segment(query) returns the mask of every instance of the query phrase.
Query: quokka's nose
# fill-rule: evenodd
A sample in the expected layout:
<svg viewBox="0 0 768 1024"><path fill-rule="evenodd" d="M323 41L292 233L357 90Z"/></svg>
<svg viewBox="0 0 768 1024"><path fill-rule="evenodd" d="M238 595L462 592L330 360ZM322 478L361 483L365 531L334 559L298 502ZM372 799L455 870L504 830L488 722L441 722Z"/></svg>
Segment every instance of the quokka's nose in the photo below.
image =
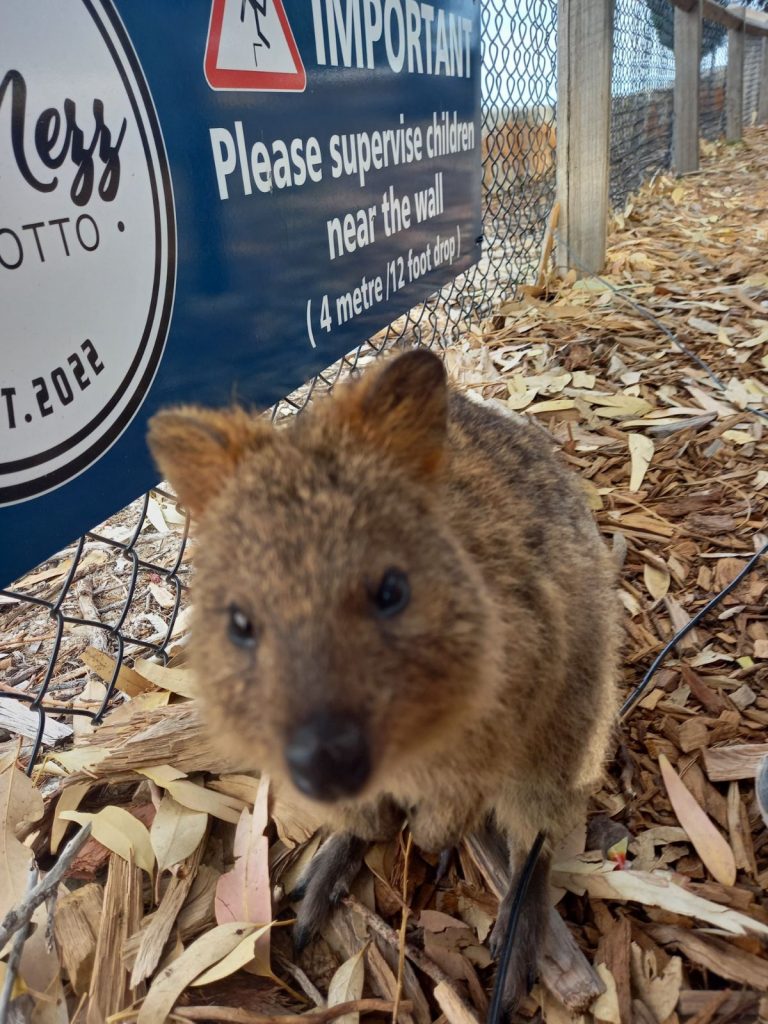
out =
<svg viewBox="0 0 768 1024"><path fill-rule="evenodd" d="M311 798L323 801L330 801L357 794L370 776L370 754L366 737L360 725L350 716L323 712L315 715L295 730L286 744L285 755L293 781L299 790Z"/></svg>

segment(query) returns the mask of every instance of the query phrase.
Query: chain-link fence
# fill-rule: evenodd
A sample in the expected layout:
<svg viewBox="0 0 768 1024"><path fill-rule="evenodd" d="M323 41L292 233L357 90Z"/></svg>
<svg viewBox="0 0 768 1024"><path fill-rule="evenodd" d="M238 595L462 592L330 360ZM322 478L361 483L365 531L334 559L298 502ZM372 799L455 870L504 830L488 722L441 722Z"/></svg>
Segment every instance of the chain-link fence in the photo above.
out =
<svg viewBox="0 0 768 1024"><path fill-rule="evenodd" d="M700 66L699 107L699 131L702 138L711 141L722 136L725 131L725 103L727 52L727 30L717 23L704 19L702 27L702 54Z"/></svg>
<svg viewBox="0 0 768 1024"><path fill-rule="evenodd" d="M186 516L169 493L157 490L140 499L0 594L0 698L4 724L25 739L22 751L31 771L42 748L65 736L79 717L99 720L110 706L120 700L120 666L136 657L172 658L184 644L189 557L194 551L194 536L188 537ZM340 377L371 361L383 349L406 343L443 347L462 342L471 326L489 315L523 281L530 280L538 263L546 221L555 197L557 0L517 5L508 0L482 0L482 76L483 250L480 263L272 408L274 419L300 412L315 393L329 390ZM669 0L617 0L615 15L611 158L611 198L619 206L650 172L669 166L671 146L674 12ZM701 124L703 135L723 134L726 34L718 24L705 22L702 59ZM745 92L745 119L750 119L758 101L752 69ZM761 44L748 46L747 68L759 65Z"/></svg>
<svg viewBox="0 0 768 1024"><path fill-rule="evenodd" d="M613 61L610 198L615 207L622 206L629 193L635 190L651 171L669 166L671 157L673 91L675 70L674 55L674 9L669 0L617 0L614 16L614 54Z"/></svg>
<svg viewBox="0 0 768 1024"><path fill-rule="evenodd" d="M746 40L745 51L743 125L750 125L754 123L757 115L764 48L764 40L758 37L748 36Z"/></svg>

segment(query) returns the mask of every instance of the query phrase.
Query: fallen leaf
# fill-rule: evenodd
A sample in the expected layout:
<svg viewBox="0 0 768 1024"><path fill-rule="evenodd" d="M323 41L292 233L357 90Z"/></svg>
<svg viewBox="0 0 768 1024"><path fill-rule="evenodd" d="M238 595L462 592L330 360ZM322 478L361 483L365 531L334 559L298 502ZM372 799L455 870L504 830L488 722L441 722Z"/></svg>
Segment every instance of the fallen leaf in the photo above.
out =
<svg viewBox="0 0 768 1024"><path fill-rule="evenodd" d="M660 600L664 598L668 592L671 581L671 577L669 572L646 563L643 570L645 586L654 600Z"/></svg>
<svg viewBox="0 0 768 1024"><path fill-rule="evenodd" d="M21 843L16 837L16 832L25 822L35 822L42 816L44 809L42 796L27 776L16 767L16 749L0 758L0 921L23 897L26 890L28 873L33 857L31 849Z"/></svg>
<svg viewBox="0 0 768 1024"><path fill-rule="evenodd" d="M654 454L655 448L653 441L644 435L631 433L627 436L631 460L631 472L629 490L633 493L639 491Z"/></svg>
<svg viewBox="0 0 768 1024"><path fill-rule="evenodd" d="M682 781L665 755L661 754L658 758L662 776L671 804L679 822L686 832L701 859L715 879L724 885L732 886L736 879L736 867L733 853L729 845Z"/></svg>
<svg viewBox="0 0 768 1024"><path fill-rule="evenodd" d="M149 497L146 512L146 516L150 523L154 526L158 533L169 533L169 528L163 514L162 508L154 497Z"/></svg>
<svg viewBox="0 0 768 1024"><path fill-rule="evenodd" d="M157 860L158 868L161 872L177 864L192 854L204 837L208 822L208 813L194 811L179 804L167 791L162 798L150 829L150 837Z"/></svg>
<svg viewBox="0 0 768 1024"><path fill-rule="evenodd" d="M169 668L144 659L134 661L134 671L140 676L158 686L180 696L191 698L195 697L194 676L192 671L186 668Z"/></svg>
<svg viewBox="0 0 768 1024"><path fill-rule="evenodd" d="M59 817L68 821L74 821L82 825L90 822L92 826L92 835L97 841L122 858L127 861L133 860L136 865L152 875L155 862L155 857L149 833L145 825L123 808L113 805L108 805L95 814L75 811L60 812Z"/></svg>
<svg viewBox="0 0 768 1024"><path fill-rule="evenodd" d="M364 956L367 946L363 946L360 950L341 965L334 974L329 985L327 1003L329 1007L338 1005L347 1001L360 999L362 995L365 975L365 965ZM337 1018L337 1024L358 1024L360 1017L360 1013L350 1013Z"/></svg>
<svg viewBox="0 0 768 1024"><path fill-rule="evenodd" d="M51 829L50 842L50 853L56 853L61 841L65 834L68 826L68 821L61 817L62 812L76 810L82 799L95 783L87 781L80 783L75 783L64 788L58 800Z"/></svg>
<svg viewBox="0 0 768 1024"><path fill-rule="evenodd" d="M106 683L110 683L115 673L116 660L105 653L93 647L88 647L80 656L81 660ZM118 689L132 697L136 696L152 688L152 683L127 666L121 664L115 683Z"/></svg>
<svg viewBox="0 0 768 1024"><path fill-rule="evenodd" d="M218 963L241 944L244 939L256 931L256 925L239 923L229 923L216 927L205 933L187 947L181 955L156 976L138 1013L137 1024L165 1024L174 1005L181 994L192 982L211 966Z"/></svg>
<svg viewBox="0 0 768 1024"><path fill-rule="evenodd" d="M216 919L219 924L229 921L246 921L261 924L271 920L271 896L268 858L269 846L267 838L263 833L267 823L266 816L267 797L269 781L267 775L262 777L253 813L243 808L235 835L233 852L235 859L234 867L219 879L216 894Z"/></svg>
<svg viewBox="0 0 768 1024"><path fill-rule="evenodd" d="M183 773L166 765L137 769L139 774L143 774L160 786L166 789L177 802L194 811L205 812L232 824L238 824L243 806L243 802L235 798L213 791L186 778Z"/></svg>
<svg viewBox="0 0 768 1024"><path fill-rule="evenodd" d="M149 583L149 589L154 599L161 608L166 609L174 608L176 601L176 596L167 588L154 583Z"/></svg>
<svg viewBox="0 0 768 1024"><path fill-rule="evenodd" d="M52 752L47 759L47 763L54 762L64 768L67 774L72 774L82 771L86 771L94 767L103 758L109 755L108 749L88 745L74 748L70 750L61 752ZM60 772L57 774L65 774Z"/></svg>
<svg viewBox="0 0 768 1024"><path fill-rule="evenodd" d="M267 939L274 923L270 922L258 928L251 934L247 936L229 953L220 961L190 983L194 987L212 983L227 977L236 971L252 965L255 959L259 972L271 976L267 959L266 972L262 968L261 958L259 954L259 946L263 944L263 939Z"/></svg>

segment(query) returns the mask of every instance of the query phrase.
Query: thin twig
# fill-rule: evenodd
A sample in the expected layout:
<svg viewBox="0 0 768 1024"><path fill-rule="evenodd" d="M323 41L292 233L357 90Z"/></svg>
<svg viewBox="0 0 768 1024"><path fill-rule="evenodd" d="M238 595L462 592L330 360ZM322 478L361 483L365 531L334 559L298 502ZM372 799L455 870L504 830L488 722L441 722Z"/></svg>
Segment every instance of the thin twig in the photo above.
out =
<svg viewBox="0 0 768 1024"><path fill-rule="evenodd" d="M401 925L399 936L398 963L395 998L392 1013L392 1024L396 1024L401 1000L405 959L406 931L410 909L408 905L408 880L410 857L412 846L412 833L409 831L405 849L402 894L403 899Z"/></svg>
<svg viewBox="0 0 768 1024"><path fill-rule="evenodd" d="M196 1021L215 1021L230 1024L305 1024L326 1024L347 1014L372 1012L389 1013L394 1004L388 1000L370 998L347 1001L328 1008L310 1010L303 1014L290 1014L280 1015L255 1013L245 1010L222 1006L175 1007L174 1013L181 1019ZM412 1003L403 1001L400 1009L411 1011Z"/></svg>
<svg viewBox="0 0 768 1024"><path fill-rule="evenodd" d="M369 927L386 941L393 949L398 949L399 940L398 933L372 911L353 896L344 897L342 902L364 918ZM408 959L436 983L445 982L454 987L454 981L432 960L418 948L408 943L403 943L403 948Z"/></svg>
<svg viewBox="0 0 768 1024"><path fill-rule="evenodd" d="M22 955L25 940L28 932L29 918L26 918L22 923L12 947L6 966L6 971L2 991L0 991L0 1023L8 1020L8 1012L15 981ZM37 867L34 858L30 864L28 874L25 901L29 899L29 895L33 892L37 878ZM5 945L6 941L0 940L0 951Z"/></svg>
<svg viewBox="0 0 768 1024"><path fill-rule="evenodd" d="M326 1002L322 994L301 968L291 962L287 957L274 950L273 954L278 965L284 970L291 975L309 999L314 1003L316 1007L325 1008Z"/></svg>
<svg viewBox="0 0 768 1024"><path fill-rule="evenodd" d="M0 949L2 949L13 934L29 922L37 907L45 901L49 894L53 893L91 833L91 824L88 823L71 839L62 852L56 864L25 896L22 902L8 913L0 925Z"/></svg>

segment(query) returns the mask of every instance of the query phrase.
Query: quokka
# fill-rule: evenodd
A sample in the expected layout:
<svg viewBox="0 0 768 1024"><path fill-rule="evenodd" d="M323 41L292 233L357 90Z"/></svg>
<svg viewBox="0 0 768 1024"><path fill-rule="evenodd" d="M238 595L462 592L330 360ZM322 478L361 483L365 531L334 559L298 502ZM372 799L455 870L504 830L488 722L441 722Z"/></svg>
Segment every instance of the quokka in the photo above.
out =
<svg viewBox="0 0 768 1024"><path fill-rule="evenodd" d="M513 882L490 939L497 954L507 925L516 873L539 830L547 837L528 892L505 989L506 1008L512 1008L532 982L546 921L551 849L585 816L587 796L599 783L615 717L619 634L613 564L575 477L561 464L543 430L469 400L448 385L440 359L416 349L375 367L279 430L240 408L218 411L189 406L162 411L151 421L149 442L158 466L198 522L191 655L211 732L238 761L269 772L278 786L292 787L326 823L328 837L309 867L295 929L302 944L319 928L358 872L367 842L391 838L406 820L416 843L426 851L444 851L489 818L508 843Z"/></svg>

